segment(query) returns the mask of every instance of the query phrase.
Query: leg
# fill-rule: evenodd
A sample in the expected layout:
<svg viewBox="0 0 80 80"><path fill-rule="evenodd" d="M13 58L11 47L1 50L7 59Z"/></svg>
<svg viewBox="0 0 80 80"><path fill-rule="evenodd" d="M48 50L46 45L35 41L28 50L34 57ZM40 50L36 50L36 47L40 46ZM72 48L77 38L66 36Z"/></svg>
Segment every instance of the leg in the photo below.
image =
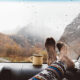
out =
<svg viewBox="0 0 80 80"><path fill-rule="evenodd" d="M57 58L56 57L55 44L56 44L54 39L52 38L47 38L45 44L46 49L48 54L48 65L52 64Z"/></svg>
<svg viewBox="0 0 80 80"><path fill-rule="evenodd" d="M69 69L70 68L74 68L74 63L73 62L69 57L68 55L67 57L68 51L68 47L65 43L61 42L57 43L57 46L60 52L60 53L59 57L61 61L65 62Z"/></svg>

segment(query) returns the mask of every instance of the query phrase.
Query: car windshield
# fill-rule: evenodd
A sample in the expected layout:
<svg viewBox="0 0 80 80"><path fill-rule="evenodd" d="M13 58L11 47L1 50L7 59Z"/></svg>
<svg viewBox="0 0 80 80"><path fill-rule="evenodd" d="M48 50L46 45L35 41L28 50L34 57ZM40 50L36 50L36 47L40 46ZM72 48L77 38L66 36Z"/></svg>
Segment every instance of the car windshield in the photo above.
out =
<svg viewBox="0 0 80 80"><path fill-rule="evenodd" d="M47 61L47 55L48 57L45 47L45 41L47 37L53 37L56 41L60 41L59 40L67 43L74 47L74 49L78 49L76 47L70 44L73 40L73 42L75 46L76 42L79 42L79 37L80 21L80 4L78 3L59 3L51 2L47 3L41 2L0 2L0 62L32 62L32 57L35 54L39 56L43 56L43 60L45 64ZM75 40L78 36L78 40L77 41ZM78 46L77 44L76 46Z"/></svg>

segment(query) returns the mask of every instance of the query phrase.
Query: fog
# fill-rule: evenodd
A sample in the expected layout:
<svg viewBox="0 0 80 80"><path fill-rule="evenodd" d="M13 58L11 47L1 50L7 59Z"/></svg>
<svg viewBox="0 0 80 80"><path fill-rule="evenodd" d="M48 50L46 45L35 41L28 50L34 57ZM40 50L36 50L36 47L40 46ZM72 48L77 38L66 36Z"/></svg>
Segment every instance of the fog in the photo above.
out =
<svg viewBox="0 0 80 80"><path fill-rule="evenodd" d="M32 26L31 28L31 32L36 32L34 33L39 34L43 36L44 35L45 37L52 36L56 39L59 39L62 34L63 33L65 28L68 24L72 22L72 21L80 12L80 3L74 2L0 2L0 32L2 32L8 34L10 33L11 34L16 32L21 29L21 28L27 26L25 27L30 27L27 25L31 25Z"/></svg>

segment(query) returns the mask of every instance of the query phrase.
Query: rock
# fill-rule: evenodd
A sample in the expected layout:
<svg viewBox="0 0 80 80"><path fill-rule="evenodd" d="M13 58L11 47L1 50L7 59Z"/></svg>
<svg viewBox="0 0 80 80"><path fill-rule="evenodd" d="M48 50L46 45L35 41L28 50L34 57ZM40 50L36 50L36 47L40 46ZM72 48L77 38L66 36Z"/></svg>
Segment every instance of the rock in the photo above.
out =
<svg viewBox="0 0 80 80"><path fill-rule="evenodd" d="M64 32L59 41L65 42L69 47L69 51L68 49L70 57L73 59L77 59L80 54L80 14L68 25L67 26L64 31Z"/></svg>

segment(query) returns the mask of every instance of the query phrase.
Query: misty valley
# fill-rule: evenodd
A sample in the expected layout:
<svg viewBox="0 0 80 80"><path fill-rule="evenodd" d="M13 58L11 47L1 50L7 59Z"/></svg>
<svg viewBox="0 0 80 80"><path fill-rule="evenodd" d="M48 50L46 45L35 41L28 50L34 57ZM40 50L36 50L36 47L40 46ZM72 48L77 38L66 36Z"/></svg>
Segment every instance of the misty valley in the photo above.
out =
<svg viewBox="0 0 80 80"><path fill-rule="evenodd" d="M38 27L35 32L35 30L31 31L32 30L32 26L31 24L27 26L22 28L18 31L16 32L18 33L11 34L7 35L9 34L0 33L0 62L31 62L31 56L34 54L39 54L43 56L44 63L48 62L47 61L47 52L46 52L44 44L46 39L45 36L41 35L43 36L40 35L38 31L39 31ZM65 42L69 47L70 48L69 53L71 57L71 58L75 59L78 56L79 56L80 48L79 50L80 46L79 44L80 40L80 34L79 36L80 32L80 14L68 25L67 25L64 31L64 32L60 38L59 41ZM46 32L45 35L47 35ZM53 36L52 36L53 38L55 37ZM78 55L76 55L77 53Z"/></svg>
<svg viewBox="0 0 80 80"><path fill-rule="evenodd" d="M46 63L47 58L47 54L44 47L44 39L37 35L35 35L35 36L29 33L29 31L28 33L29 29L28 30L27 32L27 27L26 26L26 30L25 32L25 28L21 29L20 31L15 34L5 35L7 34L0 33L0 62L31 62L31 56L34 54L39 54L43 55L44 59L44 63Z"/></svg>

